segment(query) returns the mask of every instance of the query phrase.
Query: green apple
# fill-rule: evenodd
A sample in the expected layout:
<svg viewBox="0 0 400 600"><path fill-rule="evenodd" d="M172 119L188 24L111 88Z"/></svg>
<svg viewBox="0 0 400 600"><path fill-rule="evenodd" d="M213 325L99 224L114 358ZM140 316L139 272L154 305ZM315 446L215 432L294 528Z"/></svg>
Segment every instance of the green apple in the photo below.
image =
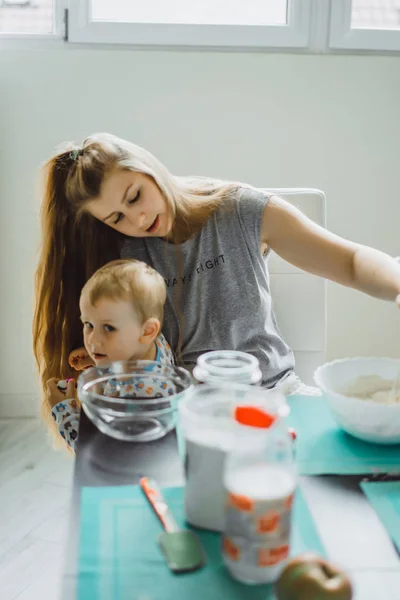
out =
<svg viewBox="0 0 400 600"><path fill-rule="evenodd" d="M313 553L305 553L289 561L280 576L275 586L275 589L278 600L351 600L352 596L352 588L351 583L347 575L337 567L333 565L318 555Z"/></svg>

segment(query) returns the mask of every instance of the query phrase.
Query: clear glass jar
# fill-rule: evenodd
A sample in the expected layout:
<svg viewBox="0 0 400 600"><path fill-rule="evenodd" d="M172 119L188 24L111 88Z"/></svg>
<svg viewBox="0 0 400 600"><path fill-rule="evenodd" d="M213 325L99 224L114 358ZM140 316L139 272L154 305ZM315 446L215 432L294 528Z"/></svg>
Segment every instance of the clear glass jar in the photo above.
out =
<svg viewBox="0 0 400 600"><path fill-rule="evenodd" d="M252 355L244 352L236 351L210 351L199 356L193 372L194 377L201 383L236 383L252 385L256 385L260 384L262 377L258 359Z"/></svg>
<svg viewBox="0 0 400 600"><path fill-rule="evenodd" d="M194 387L185 397L179 406L181 447L185 466L185 480L184 497L185 515L188 522L193 525L205 529L222 532L224 527L224 509L225 493L223 480L226 457L234 446L237 426L233 416L236 406L259 406L277 415L285 416L289 410L286 399L280 392L255 386L236 384L227 385L206 383Z"/></svg>
<svg viewBox="0 0 400 600"><path fill-rule="evenodd" d="M292 442L282 418L257 407L243 407L236 409L237 430L234 447L226 459L223 479L225 494L225 515L222 542L222 554L225 565L236 580L251 584L268 584L276 581L285 565L289 555L289 547L292 505L297 481L294 466Z"/></svg>
<svg viewBox="0 0 400 600"><path fill-rule="evenodd" d="M189 372L182 368L151 361L139 361L121 361L112 363L106 367L92 367L82 372L78 379L78 396L84 411L101 432L120 440L144 442L160 439L177 426L178 406L184 395L195 383Z"/></svg>

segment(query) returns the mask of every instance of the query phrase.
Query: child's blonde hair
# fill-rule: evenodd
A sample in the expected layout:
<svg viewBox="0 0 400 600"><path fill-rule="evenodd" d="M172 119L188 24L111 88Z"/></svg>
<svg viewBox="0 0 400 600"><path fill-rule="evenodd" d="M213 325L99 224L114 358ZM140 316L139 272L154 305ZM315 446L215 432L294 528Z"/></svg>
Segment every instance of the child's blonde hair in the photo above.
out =
<svg viewBox="0 0 400 600"><path fill-rule="evenodd" d="M150 318L157 318L162 326L166 298L166 285L164 279L155 269L143 262L133 259L121 259L112 261L97 270L84 286L81 295L85 294L94 307L98 301L104 298L112 300L123 300L131 303L142 325Z"/></svg>

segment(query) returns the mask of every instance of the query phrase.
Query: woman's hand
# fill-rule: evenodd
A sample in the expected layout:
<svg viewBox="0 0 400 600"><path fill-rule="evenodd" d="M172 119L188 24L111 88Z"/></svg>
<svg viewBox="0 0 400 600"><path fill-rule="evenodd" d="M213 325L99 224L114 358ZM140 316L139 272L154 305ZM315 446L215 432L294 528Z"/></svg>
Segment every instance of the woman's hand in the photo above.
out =
<svg viewBox="0 0 400 600"><path fill-rule="evenodd" d="M62 401L68 399L75 399L77 395L75 380L71 379L67 382L67 386L65 390L60 390L57 385L61 380L53 378L47 381L47 403L51 409L57 404Z"/></svg>
<svg viewBox="0 0 400 600"><path fill-rule="evenodd" d="M76 371L80 371L84 370L89 367L94 366L94 364L92 360L84 347L79 348L74 350L70 352L68 361L70 366L76 370Z"/></svg>

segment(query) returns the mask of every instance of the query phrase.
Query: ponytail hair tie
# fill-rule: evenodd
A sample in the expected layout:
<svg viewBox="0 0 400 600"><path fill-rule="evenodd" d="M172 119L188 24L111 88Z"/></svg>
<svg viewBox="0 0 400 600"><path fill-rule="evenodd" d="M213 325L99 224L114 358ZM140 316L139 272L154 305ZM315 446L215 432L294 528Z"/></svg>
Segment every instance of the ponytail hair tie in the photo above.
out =
<svg viewBox="0 0 400 600"><path fill-rule="evenodd" d="M79 157L80 156L81 156L83 152L83 148L77 148L79 149L75 149L70 152L70 159L74 162L76 162Z"/></svg>

